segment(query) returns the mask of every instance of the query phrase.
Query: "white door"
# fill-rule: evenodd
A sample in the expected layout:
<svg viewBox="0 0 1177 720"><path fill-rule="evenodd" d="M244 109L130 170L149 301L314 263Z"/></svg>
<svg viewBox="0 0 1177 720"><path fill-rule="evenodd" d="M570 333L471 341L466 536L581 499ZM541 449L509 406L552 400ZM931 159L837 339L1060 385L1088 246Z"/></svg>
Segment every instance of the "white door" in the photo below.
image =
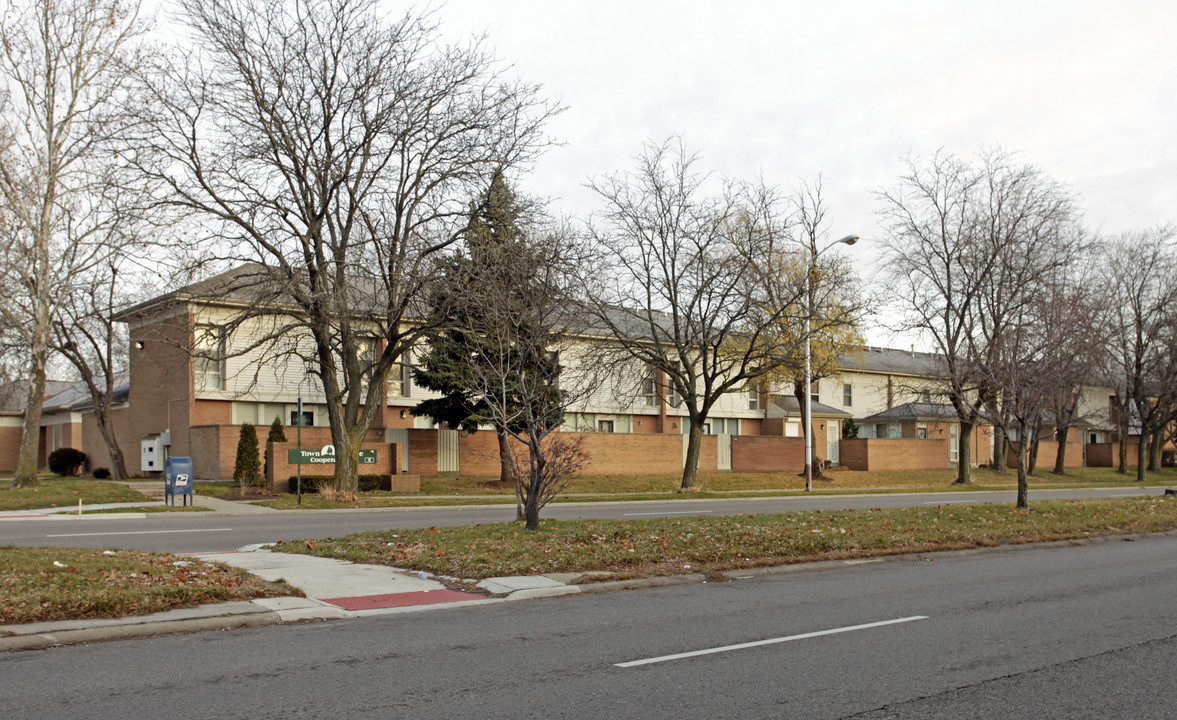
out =
<svg viewBox="0 0 1177 720"><path fill-rule="evenodd" d="M727 471L731 471L732 467L731 462L731 447L732 435L724 433L717 436L717 470L721 472Z"/></svg>
<svg viewBox="0 0 1177 720"><path fill-rule="evenodd" d="M447 473L453 474L460 472L459 453L459 436L458 431L445 428L438 428L437 469L439 474Z"/></svg>
<svg viewBox="0 0 1177 720"><path fill-rule="evenodd" d="M840 439L839 423L835 422L827 422L827 458L831 463L836 464L840 463L839 447Z"/></svg>

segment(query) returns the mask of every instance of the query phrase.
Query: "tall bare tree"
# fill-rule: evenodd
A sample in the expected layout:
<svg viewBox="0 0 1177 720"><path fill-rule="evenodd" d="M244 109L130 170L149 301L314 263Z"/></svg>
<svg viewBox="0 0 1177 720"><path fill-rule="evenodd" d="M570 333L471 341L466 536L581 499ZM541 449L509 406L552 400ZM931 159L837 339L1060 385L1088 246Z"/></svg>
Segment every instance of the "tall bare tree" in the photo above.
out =
<svg viewBox="0 0 1177 720"><path fill-rule="evenodd" d="M1139 425L1137 481L1146 479L1149 438L1153 433L1164 434L1171 415L1172 389L1177 383L1177 366L1172 357L1173 337L1177 330L1177 252L1173 240L1177 230L1169 225L1121 235L1108 246L1105 264L1106 270L1105 290L1112 317L1112 332L1108 348L1111 380L1118 389L1121 445L1120 470L1126 470L1126 451L1130 412Z"/></svg>
<svg viewBox="0 0 1177 720"><path fill-rule="evenodd" d="M211 231L210 245L230 265L253 268L247 281L267 293L271 304L250 310L276 319L267 337L302 359L322 384L336 455L335 488L348 493L357 490L357 449L383 403L387 375L431 322L422 316L422 289L433 277L434 260L463 234L469 221L468 202L482 192L494 171L528 161L546 142L541 126L555 109L539 99L538 87L517 82L477 41L465 46L443 44L431 16L410 11L395 21L384 16L378 0L179 0L200 49L180 59L156 92L161 113L142 167L169 186L161 200L195 213Z"/></svg>
<svg viewBox="0 0 1177 720"><path fill-rule="evenodd" d="M136 183L120 153L124 136L135 125L138 103L131 100L129 75L138 70L140 56L134 47L143 30L136 2L120 0L18 0L9 5L0 24L0 71L6 83L0 114L0 312L23 341L26 353L23 367L29 379L24 428L15 479L16 486L36 485L41 412L53 323L59 318L62 305L78 291L88 271L103 264L112 252L111 242L127 212L125 190Z"/></svg>
<svg viewBox="0 0 1177 720"><path fill-rule="evenodd" d="M993 384L993 365L1002 360L1008 331L1033 300L1035 283L1055 272L1067 253L1060 240L1074 218L1074 201L1070 193L1036 167L1016 162L1010 154L999 149L982 151L974 162L939 151L926 160L907 158L905 172L896 188L880 191L881 215L888 229L887 275L894 300L903 313L902 329L917 332L931 343L940 360L944 392L956 411L960 427L960 458L956 483L970 483L971 435L983 412L1000 432L995 452L1004 459L1003 434L1009 419L1003 412L1003 389Z"/></svg>
<svg viewBox="0 0 1177 720"><path fill-rule="evenodd" d="M607 206L589 232L603 252L601 264L590 269L591 304L596 323L610 334L622 352L665 377L664 398L679 398L690 424L681 487L692 488L696 479L704 424L715 404L726 393L747 389L785 357L796 356L796 347L781 347L780 342L803 343L804 332L784 336L781 326L804 324L805 315L791 315L806 307L803 283L775 272L772 259L786 252L804 250L792 237L783 200L772 187L724 181L717 195L706 195L707 177L694 170L697 160L678 141L647 145L633 172L599 179L590 184Z"/></svg>

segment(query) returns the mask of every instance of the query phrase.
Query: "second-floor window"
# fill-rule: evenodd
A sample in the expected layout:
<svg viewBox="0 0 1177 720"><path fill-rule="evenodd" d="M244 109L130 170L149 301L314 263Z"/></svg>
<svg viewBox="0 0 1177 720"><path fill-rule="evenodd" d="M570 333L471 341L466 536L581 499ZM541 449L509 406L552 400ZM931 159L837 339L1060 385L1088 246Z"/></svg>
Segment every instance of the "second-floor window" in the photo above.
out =
<svg viewBox="0 0 1177 720"><path fill-rule="evenodd" d="M760 410L760 404L759 387L755 384L751 384L747 386L746 391L748 399L748 410Z"/></svg>
<svg viewBox="0 0 1177 720"><path fill-rule="evenodd" d="M409 354L407 350L400 358L399 362L393 365L390 370L387 384L389 397L411 397L411 367Z"/></svg>
<svg viewBox="0 0 1177 720"><path fill-rule="evenodd" d="M643 374L640 388L642 404L646 407L652 407L657 405L657 393L656 372L652 366L647 365L643 367Z"/></svg>
<svg viewBox="0 0 1177 720"><path fill-rule="evenodd" d="M852 384L844 384L843 389L843 406L848 407L852 406L853 395L852 388Z"/></svg>
<svg viewBox="0 0 1177 720"><path fill-rule="evenodd" d="M224 329L216 326L208 325L196 326L194 340L194 369L196 386L200 389L223 389L225 382L225 368Z"/></svg>

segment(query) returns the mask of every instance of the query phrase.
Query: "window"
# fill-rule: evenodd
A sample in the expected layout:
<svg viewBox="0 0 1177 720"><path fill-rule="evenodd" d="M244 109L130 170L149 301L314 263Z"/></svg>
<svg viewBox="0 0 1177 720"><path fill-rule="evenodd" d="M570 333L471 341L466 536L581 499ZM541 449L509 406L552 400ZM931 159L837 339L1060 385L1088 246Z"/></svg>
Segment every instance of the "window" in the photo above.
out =
<svg viewBox="0 0 1177 720"><path fill-rule="evenodd" d="M224 342L224 333L223 328L206 325L196 327L194 341L194 366L196 387L202 389L223 389L225 377Z"/></svg>
<svg viewBox="0 0 1177 720"><path fill-rule="evenodd" d="M388 376L388 397L411 397L411 367L407 351L401 358L402 362L399 362L392 365Z"/></svg>
<svg viewBox="0 0 1177 720"><path fill-rule="evenodd" d="M926 426L917 426L916 431L916 435L918 439L928 439L928 430Z"/></svg>
<svg viewBox="0 0 1177 720"><path fill-rule="evenodd" d="M843 384L843 407L851 407L853 399L852 384Z"/></svg>
<svg viewBox="0 0 1177 720"><path fill-rule="evenodd" d="M314 410L307 410L304 408L302 415L302 427L310 427L314 426ZM293 427L299 427L299 418L297 410L291 410L289 416L290 420L289 425Z"/></svg>
<svg viewBox="0 0 1177 720"><path fill-rule="evenodd" d="M641 384L641 391L642 404L647 407L652 407L657 405L657 394L656 371L651 365L645 365L643 369L643 374Z"/></svg>
<svg viewBox="0 0 1177 720"><path fill-rule="evenodd" d="M760 410L760 401L759 386L756 384L749 384L746 389L748 397L748 410Z"/></svg>
<svg viewBox="0 0 1177 720"><path fill-rule="evenodd" d="M682 396L674 385L669 373L666 376L666 396L667 404L673 407L678 407L682 404L683 400ZM681 369L681 364L675 363L676 372Z"/></svg>
<svg viewBox="0 0 1177 720"><path fill-rule="evenodd" d="M597 431L603 433L614 433L614 420L599 420L597 424Z"/></svg>
<svg viewBox="0 0 1177 720"><path fill-rule="evenodd" d="M959 425L950 425L949 457L951 462L959 462Z"/></svg>

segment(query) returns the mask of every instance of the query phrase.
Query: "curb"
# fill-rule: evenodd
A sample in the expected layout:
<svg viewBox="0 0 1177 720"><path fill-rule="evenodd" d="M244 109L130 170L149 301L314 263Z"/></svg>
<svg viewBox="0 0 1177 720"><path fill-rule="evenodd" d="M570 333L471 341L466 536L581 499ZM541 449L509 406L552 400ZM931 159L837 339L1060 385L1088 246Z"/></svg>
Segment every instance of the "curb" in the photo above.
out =
<svg viewBox="0 0 1177 720"><path fill-rule="evenodd" d="M0 638L0 652L11 652L85 643L149 637L162 635L263 626L276 624L282 621L278 613L270 611L260 611L248 614L139 623L140 624L86 628L49 633L4 636Z"/></svg>

